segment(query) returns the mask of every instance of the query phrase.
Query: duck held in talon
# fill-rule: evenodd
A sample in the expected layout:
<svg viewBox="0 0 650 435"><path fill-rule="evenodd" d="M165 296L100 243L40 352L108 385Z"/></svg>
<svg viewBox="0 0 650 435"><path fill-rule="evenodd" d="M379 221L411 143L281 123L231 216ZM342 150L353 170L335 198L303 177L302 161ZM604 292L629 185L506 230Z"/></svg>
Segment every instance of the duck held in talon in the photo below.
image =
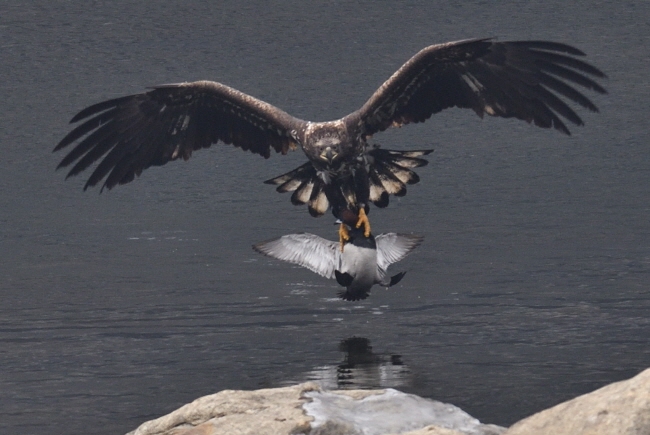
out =
<svg viewBox="0 0 650 435"><path fill-rule="evenodd" d="M335 278L345 289L337 294L344 300L351 301L366 299L369 295L371 287L376 284L388 287L395 285L405 276L405 271L388 278L386 271L388 266L401 260L422 242L423 237L415 235L389 233L366 237L364 234L365 228L347 227L347 238L344 242L344 248L340 249L337 241L330 241L310 233L290 234L253 245L254 250L268 256L305 267L316 273L329 279Z"/></svg>
<svg viewBox="0 0 650 435"><path fill-rule="evenodd" d="M599 69L579 59L584 53L570 45L545 41L521 41L499 42L492 39L470 39L429 46L417 53L384 82L359 109L337 120L325 122L303 121L272 105L217 82L204 81L156 86L147 92L113 99L90 106L73 117L71 123L82 122L60 141L55 152L76 143L60 163L59 168L73 165L67 176L77 175L99 161L83 188L102 183L102 189L130 182L148 168L179 159L188 160L194 151L222 142L268 158L272 151L283 154L300 147L309 161L296 169L266 182L277 185L278 192L292 192L291 201L295 204L307 204L310 215L321 216L329 208L365 209L371 202L379 207L387 207L390 195L406 195L406 184L418 183L418 175L412 170L427 163L422 157L432 150L402 151L383 149L368 143L372 135L393 127L425 121L434 114L451 107L471 109L479 116L513 117L544 128L552 128L569 135L565 122L583 126L583 120L566 102L575 103L593 112L598 112L597 106L576 88L581 87L603 94L606 90L593 79L606 77Z"/></svg>

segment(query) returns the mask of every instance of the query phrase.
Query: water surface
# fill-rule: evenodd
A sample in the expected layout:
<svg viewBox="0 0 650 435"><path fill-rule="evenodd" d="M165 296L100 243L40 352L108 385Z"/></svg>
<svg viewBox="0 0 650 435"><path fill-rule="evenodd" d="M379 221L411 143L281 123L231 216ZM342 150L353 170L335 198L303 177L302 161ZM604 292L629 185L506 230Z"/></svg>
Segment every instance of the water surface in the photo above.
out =
<svg viewBox="0 0 650 435"><path fill-rule="evenodd" d="M630 377L650 365L650 219L650 156L647 137L649 8L645 3L537 2L523 6L518 2L465 2L459 7L426 2L358 2L354 4L283 2L168 2L160 5L138 2L4 2L0 17L0 71L3 102L0 108L0 288L0 427L5 434L120 434L196 398L224 389L253 389L318 378L328 386L392 387L454 404L487 423L507 425L531 413L612 382ZM315 219L261 182L296 167L305 160L300 153L263 159L223 145L195 153L190 161L147 170L139 180L109 192L81 191L87 173L64 182L64 172L53 172L61 156L49 152L68 131L67 121L81 108L104 99L142 91L147 85L201 79L218 80L272 103L303 119L331 120L358 108L383 81L420 48L438 42L484 35L508 39L549 39L574 43L608 74L608 96L593 96L602 113L584 115L587 127L574 129L571 137L504 119L478 119L472 112L448 111L424 123L375 136L378 144L399 149L436 148L429 165L419 171L422 181L387 209L371 211L374 231L418 232L426 237L422 246L392 270L409 270L403 282L387 291L376 287L368 300L351 304L336 299L337 283L254 253L251 244L290 232L307 231L335 239L332 218Z"/></svg>

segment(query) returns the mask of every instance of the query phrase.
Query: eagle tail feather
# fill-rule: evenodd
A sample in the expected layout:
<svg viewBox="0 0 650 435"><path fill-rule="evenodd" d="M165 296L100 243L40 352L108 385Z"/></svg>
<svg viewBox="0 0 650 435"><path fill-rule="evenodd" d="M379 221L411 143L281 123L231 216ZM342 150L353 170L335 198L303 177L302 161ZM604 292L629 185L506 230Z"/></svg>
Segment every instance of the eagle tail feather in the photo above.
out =
<svg viewBox="0 0 650 435"><path fill-rule="evenodd" d="M392 171L384 165L379 164L375 164L370 170L375 172L379 181L385 190L389 195L402 196L406 195L406 187L404 183L398 178L394 175Z"/></svg>
<svg viewBox="0 0 650 435"><path fill-rule="evenodd" d="M297 205L303 205L307 203L311 199L315 183L314 179L309 179L302 182L299 187L295 190L291 197L292 204Z"/></svg>
<svg viewBox="0 0 650 435"><path fill-rule="evenodd" d="M370 186L369 197L370 201L374 203L378 208L384 208L388 206L389 202L389 195L383 185L375 169L371 168L369 172L369 188Z"/></svg>
<svg viewBox="0 0 650 435"><path fill-rule="evenodd" d="M403 151L383 149L378 147L375 147L367 153L375 159L375 160L387 163L393 163L404 168L415 168L425 166L429 163L427 160L421 157L430 154L434 151L433 149L425 150L419 150Z"/></svg>
<svg viewBox="0 0 650 435"><path fill-rule="evenodd" d="M308 162L295 169L277 177L264 181L265 184L270 184L278 186L276 190L281 193L294 191L300 187L303 183L312 179L317 175L315 169L311 163Z"/></svg>
<svg viewBox="0 0 650 435"><path fill-rule="evenodd" d="M421 157L430 154L434 150L416 150L404 151L383 149L377 146L367 153L372 157L369 172L369 198L377 207L382 208L387 207L389 203L389 195L404 196L406 193L406 184L415 184L419 182L420 178L412 169L424 166L428 164L427 160Z"/></svg>
<svg viewBox="0 0 650 435"><path fill-rule="evenodd" d="M389 206L389 195L402 196L406 195L406 185L419 183L420 178L412 169L427 165L428 161L422 157L430 154L434 150L419 150L403 151L383 149L377 146L368 152L370 164L368 170L368 186L369 190L367 199L380 209ZM322 216L330 207L339 208L357 204L357 194L355 184L339 180L331 185L325 184L310 161L295 169L277 177L265 181L266 184L276 185L279 193L292 192L291 201L294 205L308 205L309 213L313 216Z"/></svg>
<svg viewBox="0 0 650 435"><path fill-rule="evenodd" d="M314 182L309 201L308 206L308 210L311 215L315 217L322 216L326 212L330 205L325 190L325 184L319 177L313 177Z"/></svg>
<svg viewBox="0 0 650 435"><path fill-rule="evenodd" d="M404 196L406 193L406 184L415 184L419 182L420 178L412 169L427 165L428 161L422 157L427 155L433 152L433 150L416 150L404 151L384 149L376 146L367 153L372 157L369 172L369 186L370 190L369 198L377 207L382 208L387 207L389 203L389 195Z"/></svg>

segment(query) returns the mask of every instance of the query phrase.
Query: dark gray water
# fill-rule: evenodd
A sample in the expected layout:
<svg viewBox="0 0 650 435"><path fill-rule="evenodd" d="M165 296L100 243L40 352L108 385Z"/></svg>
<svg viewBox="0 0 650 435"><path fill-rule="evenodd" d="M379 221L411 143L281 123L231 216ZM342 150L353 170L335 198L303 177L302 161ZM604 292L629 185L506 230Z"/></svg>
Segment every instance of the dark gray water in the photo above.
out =
<svg viewBox="0 0 650 435"><path fill-rule="evenodd" d="M0 277L0 432L28 434L120 434L195 398L227 388L255 389L317 378L332 386L391 386L457 405L485 422L507 425L535 411L634 374L650 365L650 219L650 148L648 144L650 4L642 2L532 2L464 2L456 7L429 1L337 3L268 2L164 2L22 2L10 0L0 4L0 148ZM376 287L367 302L348 303L335 299L336 283L260 256L249 249L252 243L291 232L309 231L334 239L331 217L315 219L261 182L295 167L305 159L300 153L266 160L223 146L197 152L190 161L148 170L135 182L99 196L97 190L81 192L86 176L68 180L54 170L61 156L49 152L68 130L67 122L80 108L108 98L142 91L146 85L200 79L219 80L272 103L303 119L335 119L359 107L378 85L420 48L438 42L484 35L508 39L550 39L574 43L609 75L607 96L594 98L602 113L583 115L587 125L569 137L504 119L479 120L473 113L449 110L426 123L375 136L379 144L400 149L436 148L429 166L420 171L422 182L385 210L372 210L373 230L415 232L425 235L425 243L394 269L410 271L400 285L387 291Z"/></svg>

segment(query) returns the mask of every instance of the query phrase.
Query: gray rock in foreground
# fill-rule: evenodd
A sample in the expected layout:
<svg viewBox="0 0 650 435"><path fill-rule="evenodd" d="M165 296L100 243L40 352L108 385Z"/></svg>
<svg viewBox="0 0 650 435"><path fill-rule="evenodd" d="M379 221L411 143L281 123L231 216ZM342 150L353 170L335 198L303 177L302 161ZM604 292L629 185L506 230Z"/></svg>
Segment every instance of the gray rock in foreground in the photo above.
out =
<svg viewBox="0 0 650 435"><path fill-rule="evenodd" d="M304 383L296 386L272 389L264 389L252 391L224 390L218 393L202 397L160 418L146 422L127 435L215 435L219 434L238 435L272 435L309 433L311 418L305 414L302 407L307 400L301 397L308 391L319 391L319 386L314 383Z"/></svg>
<svg viewBox="0 0 650 435"><path fill-rule="evenodd" d="M570 435L650 435L650 368L632 379L612 384L539 413L520 421L507 430L499 426L483 424L454 406L391 390L354 390L322 391L318 384L311 382L289 387L248 391L225 390L196 400L165 416L145 423L127 435L300 435L499 435Z"/></svg>
<svg viewBox="0 0 650 435"><path fill-rule="evenodd" d="M519 421L509 428L505 435L650 435L650 369L647 369L638 375L628 380L614 383L592 392L560 404Z"/></svg>

